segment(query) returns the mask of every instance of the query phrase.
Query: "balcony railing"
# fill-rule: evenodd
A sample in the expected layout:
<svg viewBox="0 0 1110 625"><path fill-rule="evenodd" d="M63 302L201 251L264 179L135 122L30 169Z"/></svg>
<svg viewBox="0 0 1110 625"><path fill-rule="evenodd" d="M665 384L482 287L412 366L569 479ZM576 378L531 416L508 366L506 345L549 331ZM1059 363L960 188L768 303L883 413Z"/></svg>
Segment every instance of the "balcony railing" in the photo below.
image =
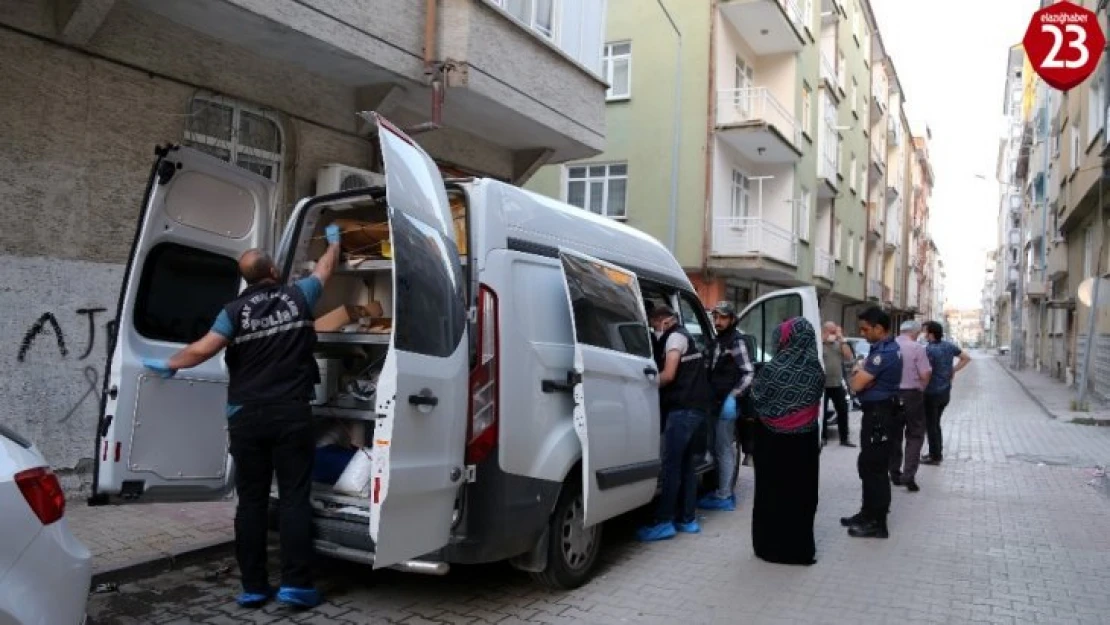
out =
<svg viewBox="0 0 1110 625"><path fill-rule="evenodd" d="M825 251L819 248L815 248L814 267L814 276L824 279L832 283L835 279L835 261L831 253Z"/></svg>
<svg viewBox="0 0 1110 625"><path fill-rule="evenodd" d="M800 129L798 121L793 114L775 98L768 88L764 87L720 90L718 94L717 121L718 126L731 126L754 122L764 122L774 127L795 146L800 145Z"/></svg>
<svg viewBox="0 0 1110 625"><path fill-rule="evenodd" d="M717 256L753 257L764 256L792 266L798 266L798 238L789 230L775 225L757 217L718 217L714 219L713 240L713 254Z"/></svg>
<svg viewBox="0 0 1110 625"><path fill-rule="evenodd" d="M838 85L837 71L833 63L822 50L819 54L820 62L821 78L831 85Z"/></svg>
<svg viewBox="0 0 1110 625"><path fill-rule="evenodd" d="M878 299L882 294L882 290L883 286L879 280L873 279L869 279L867 286L867 296L870 298L874 298Z"/></svg>
<svg viewBox="0 0 1110 625"><path fill-rule="evenodd" d="M810 25L804 23L803 15L796 0L778 0L785 10L790 20L799 31Z"/></svg>

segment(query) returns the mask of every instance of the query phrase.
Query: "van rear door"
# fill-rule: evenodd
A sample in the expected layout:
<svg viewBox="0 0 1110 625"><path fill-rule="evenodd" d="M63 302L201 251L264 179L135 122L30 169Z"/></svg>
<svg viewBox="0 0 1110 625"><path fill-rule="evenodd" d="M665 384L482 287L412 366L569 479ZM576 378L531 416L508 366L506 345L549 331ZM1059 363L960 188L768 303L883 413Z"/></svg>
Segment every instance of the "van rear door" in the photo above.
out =
<svg viewBox="0 0 1110 625"><path fill-rule="evenodd" d="M575 339L574 370L571 375L574 402L573 423L582 447L583 484L585 525L590 526L646 504L654 497L660 465L658 372L653 357L643 300L636 275L609 263L567 250L560 250L560 258Z"/></svg>
<svg viewBox="0 0 1110 625"><path fill-rule="evenodd" d="M158 150L123 285L117 313L118 329L107 369L101 415L97 428L96 470L93 483L93 501L189 501L221 498L230 491L232 471L228 454L226 404L228 374L220 356L166 380L143 368L143 358L163 359L207 333L222 306L234 299L241 289L237 258L249 248L270 248L276 186L270 180L194 149L172 146Z"/></svg>
<svg viewBox="0 0 1110 625"><path fill-rule="evenodd" d="M375 542L375 568L385 567L435 551L449 542L455 500L465 475L464 456L467 430L469 349L465 283L449 204L440 171L428 155L392 124L373 113L378 128L385 169L387 201L394 263L393 282L393 322L390 346L378 384L372 460L370 535Z"/></svg>

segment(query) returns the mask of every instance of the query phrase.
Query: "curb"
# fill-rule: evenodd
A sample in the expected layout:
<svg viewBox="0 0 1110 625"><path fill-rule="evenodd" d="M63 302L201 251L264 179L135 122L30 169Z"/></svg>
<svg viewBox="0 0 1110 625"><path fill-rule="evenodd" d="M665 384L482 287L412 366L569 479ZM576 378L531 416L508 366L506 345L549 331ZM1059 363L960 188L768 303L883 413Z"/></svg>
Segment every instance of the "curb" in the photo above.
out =
<svg viewBox="0 0 1110 625"><path fill-rule="evenodd" d="M1049 419L1060 420L1058 416L1045 405L1041 399L1032 393L1010 368L1000 361L1000 357L992 358L995 363L1015 381L1022 390L1041 410Z"/></svg>
<svg viewBox="0 0 1110 625"><path fill-rule="evenodd" d="M102 570L94 571L91 582L93 588L101 584L120 583L158 574L180 567L228 555L234 552L234 540L229 538L212 541L157 555L151 558L143 558Z"/></svg>

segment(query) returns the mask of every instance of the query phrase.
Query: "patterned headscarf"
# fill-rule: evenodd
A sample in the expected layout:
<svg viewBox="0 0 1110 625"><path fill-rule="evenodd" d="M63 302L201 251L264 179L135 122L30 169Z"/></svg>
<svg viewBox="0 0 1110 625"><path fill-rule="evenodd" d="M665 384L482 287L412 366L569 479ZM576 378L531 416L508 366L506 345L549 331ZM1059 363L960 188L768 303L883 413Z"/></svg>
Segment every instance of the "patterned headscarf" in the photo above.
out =
<svg viewBox="0 0 1110 625"><path fill-rule="evenodd" d="M811 324L803 317L796 317L783 322L775 329L772 338L778 349L772 360L764 365L756 377L752 388L752 397L757 415L768 428L778 433L797 433L809 431L816 427L818 412L824 388L824 373L818 357L815 331Z"/></svg>

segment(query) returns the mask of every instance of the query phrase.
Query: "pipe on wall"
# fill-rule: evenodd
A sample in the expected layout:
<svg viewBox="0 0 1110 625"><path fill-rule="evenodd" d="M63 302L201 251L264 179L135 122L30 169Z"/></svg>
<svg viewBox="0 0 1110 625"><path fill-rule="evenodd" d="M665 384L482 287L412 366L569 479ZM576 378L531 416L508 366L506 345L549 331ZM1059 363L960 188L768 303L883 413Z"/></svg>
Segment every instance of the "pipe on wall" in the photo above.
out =
<svg viewBox="0 0 1110 625"><path fill-rule="evenodd" d="M715 140L714 136L715 126L716 99L715 95L716 85L716 45L715 36L719 2L714 0L710 8L709 51L709 72L707 106L708 111L707 118L705 162L705 197L703 221L703 235L701 261L701 274L703 281L708 282L709 278L708 260L711 248L712 226L712 213L713 195L712 191L713 169L713 159L715 152Z"/></svg>

